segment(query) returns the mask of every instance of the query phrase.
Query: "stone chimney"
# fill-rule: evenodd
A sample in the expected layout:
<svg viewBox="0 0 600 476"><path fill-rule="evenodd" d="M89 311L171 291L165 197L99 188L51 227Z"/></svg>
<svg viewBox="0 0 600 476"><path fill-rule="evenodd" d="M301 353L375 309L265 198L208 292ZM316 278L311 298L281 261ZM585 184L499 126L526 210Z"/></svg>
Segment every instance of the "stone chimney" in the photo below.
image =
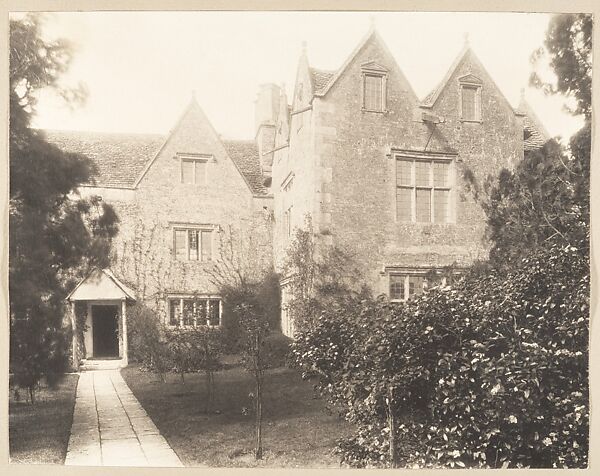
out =
<svg viewBox="0 0 600 476"><path fill-rule="evenodd" d="M257 144L262 173L267 176L271 175L272 158L273 154L268 152L272 151L275 147L275 142L277 118L279 112L281 91L280 87L275 84L269 83L260 85L259 90L255 104L255 139Z"/></svg>

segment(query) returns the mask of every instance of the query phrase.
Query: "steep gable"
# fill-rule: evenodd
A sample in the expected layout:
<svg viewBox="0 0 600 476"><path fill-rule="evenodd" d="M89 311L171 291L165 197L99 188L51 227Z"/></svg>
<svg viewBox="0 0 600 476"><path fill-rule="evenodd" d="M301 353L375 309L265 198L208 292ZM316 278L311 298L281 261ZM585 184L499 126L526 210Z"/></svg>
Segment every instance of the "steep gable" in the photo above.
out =
<svg viewBox="0 0 600 476"><path fill-rule="evenodd" d="M409 92L410 95L416 99L416 95L412 87L398 65L387 46L375 28L372 27L338 70L334 72L332 76L328 77L326 84L313 94L317 97L323 97L329 92L357 59L361 57L361 52L370 47L379 50L383 56L387 58L386 65L382 65L377 62L368 60L361 65L365 68L386 72L392 68L397 78Z"/></svg>
<svg viewBox="0 0 600 476"><path fill-rule="evenodd" d="M312 100L313 94L314 96L315 87L305 48L303 48L299 61L297 69L295 86L294 89L294 95L291 101L292 108L292 112L300 110L308 106Z"/></svg>
<svg viewBox="0 0 600 476"><path fill-rule="evenodd" d="M442 80L421 102L420 107L425 108L433 108L440 97L450 86L455 81L465 84L474 84L481 85L484 81L493 87L493 94L501 100L509 110L514 111L512 106L502 92L486 69L470 47L466 44L453 63ZM460 72L466 66L467 70L466 74ZM477 74L470 71L471 68L478 70Z"/></svg>
<svg viewBox="0 0 600 476"><path fill-rule="evenodd" d="M222 141L196 100L194 98L153 159L147 163L136 182L137 187L163 152L170 151L166 154L211 153L215 155L215 160L220 161L221 159L230 160L252 194L265 194L266 190L262 185L259 160L256 148L247 141L232 141L229 147Z"/></svg>
<svg viewBox="0 0 600 476"><path fill-rule="evenodd" d="M435 104L441 93L447 85L450 79L455 73L458 68L465 58L469 51L469 49L466 45L463 49L455 59L451 66L447 71L443 79L439 82L435 88L430 91L421 102L421 107L430 108Z"/></svg>
<svg viewBox="0 0 600 476"><path fill-rule="evenodd" d="M519 105L515 112L515 113L523 116L524 150L535 150L541 148L551 137L542 122L535 113L527 101L522 96Z"/></svg>
<svg viewBox="0 0 600 476"><path fill-rule="evenodd" d="M277 118L275 136L275 149L276 149L289 143L290 125L290 107L284 90L282 87L280 99L280 106Z"/></svg>

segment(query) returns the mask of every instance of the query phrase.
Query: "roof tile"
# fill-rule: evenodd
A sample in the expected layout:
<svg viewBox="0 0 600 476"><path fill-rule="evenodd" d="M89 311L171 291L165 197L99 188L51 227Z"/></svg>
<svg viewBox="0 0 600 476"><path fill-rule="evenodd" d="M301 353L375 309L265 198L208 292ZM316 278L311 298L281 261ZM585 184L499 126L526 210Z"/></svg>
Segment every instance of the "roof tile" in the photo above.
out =
<svg viewBox="0 0 600 476"><path fill-rule="evenodd" d="M335 73L335 71L322 70L310 67L310 71L314 90L314 94L322 94L333 77Z"/></svg>
<svg viewBox="0 0 600 476"><path fill-rule="evenodd" d="M99 133L95 132L46 130L44 134L49 142L68 152L78 153L91 159L96 168L96 172L88 184L102 187L133 188L137 179L148 162L154 158L167 137L156 134ZM227 152L247 181L253 194L264 195L269 192L263 183L264 177L261 172L258 150L253 140L223 140L222 142Z"/></svg>
<svg viewBox="0 0 600 476"><path fill-rule="evenodd" d="M246 179L250 186L253 193L257 195L264 195L268 193L267 189L264 185L264 177L261 171L258 149L254 140L221 140L229 156L236 164Z"/></svg>
<svg viewBox="0 0 600 476"><path fill-rule="evenodd" d="M48 141L65 151L83 155L91 159L96 168L96 172L87 185L93 185L109 187L121 187L128 188L133 187L146 162L154 157L164 142L164 137L160 135L146 134L101 133L91 132L46 130L44 132Z"/></svg>

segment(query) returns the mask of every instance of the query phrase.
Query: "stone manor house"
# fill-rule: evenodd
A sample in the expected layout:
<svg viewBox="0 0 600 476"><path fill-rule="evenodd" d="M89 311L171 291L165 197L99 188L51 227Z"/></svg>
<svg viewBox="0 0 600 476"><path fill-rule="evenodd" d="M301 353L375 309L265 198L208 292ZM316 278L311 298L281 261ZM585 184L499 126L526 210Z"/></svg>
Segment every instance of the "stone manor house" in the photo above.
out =
<svg viewBox="0 0 600 476"><path fill-rule="evenodd" d="M220 325L223 310L214 273L273 268L279 272L295 230L310 216L317 246L335 245L351 255L361 274L356 278L367 283L376 294L385 293L392 300L403 300L419 292L432 280L450 280L445 269L459 269L487 255L484 214L469 192L466 175L480 182L523 159L524 150L540 147L549 135L523 99L517 108L512 108L467 43L437 87L420 101L376 29L372 28L338 70L326 71L311 67L305 51L300 55L293 98L273 83L262 85L256 100L256 140L222 140L194 98L168 136L47 131L49 140L65 150L90 156L98 169L92 182L80 188L82 196L97 195L114 206L121 220L113 269L93 271L67 298L86 319L85 357L121 357L127 362L127 307L137 299L153 305L168 326ZM293 326L286 314L286 276L282 276L282 332L292 335Z"/></svg>

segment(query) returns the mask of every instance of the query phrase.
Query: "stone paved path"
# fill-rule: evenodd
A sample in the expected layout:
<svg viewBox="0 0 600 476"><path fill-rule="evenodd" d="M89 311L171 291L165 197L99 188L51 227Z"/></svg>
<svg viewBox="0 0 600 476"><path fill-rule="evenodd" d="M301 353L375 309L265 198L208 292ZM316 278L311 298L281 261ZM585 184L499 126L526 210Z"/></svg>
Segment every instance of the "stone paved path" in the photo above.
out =
<svg viewBox="0 0 600 476"><path fill-rule="evenodd" d="M71 434L65 464L70 465L103 466L146 466L179 467L183 466L177 455L171 448L133 394L117 370L101 370L81 373L78 385Z"/></svg>

